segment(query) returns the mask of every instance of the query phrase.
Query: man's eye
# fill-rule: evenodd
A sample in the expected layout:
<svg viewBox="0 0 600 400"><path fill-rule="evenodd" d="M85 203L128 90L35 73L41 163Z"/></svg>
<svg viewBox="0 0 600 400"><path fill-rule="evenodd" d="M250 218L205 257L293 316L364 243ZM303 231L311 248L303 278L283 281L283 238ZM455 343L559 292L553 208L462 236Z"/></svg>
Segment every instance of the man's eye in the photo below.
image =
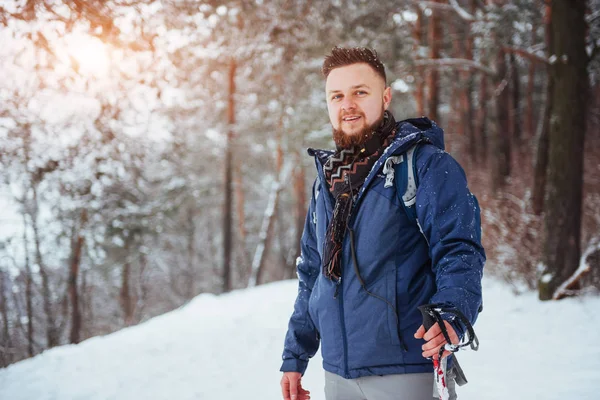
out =
<svg viewBox="0 0 600 400"><path fill-rule="evenodd" d="M341 95L335 95L330 99L335 100L340 99L341 97Z"/></svg>
<svg viewBox="0 0 600 400"><path fill-rule="evenodd" d="M361 95L368 94L364 91L357 91L356 93L357 95Z"/></svg>

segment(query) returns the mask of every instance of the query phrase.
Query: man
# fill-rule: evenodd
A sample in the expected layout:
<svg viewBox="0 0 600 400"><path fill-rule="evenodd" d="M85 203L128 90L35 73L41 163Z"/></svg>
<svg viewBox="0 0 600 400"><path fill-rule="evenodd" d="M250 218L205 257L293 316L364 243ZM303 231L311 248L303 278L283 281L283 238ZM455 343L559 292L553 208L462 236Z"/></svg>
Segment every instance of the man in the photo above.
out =
<svg viewBox="0 0 600 400"><path fill-rule="evenodd" d="M336 48L324 59L327 105L337 151L308 150L315 158L317 173L301 243L301 256L298 261L299 290L284 345L281 386L284 399L301 400L310 398L310 393L301 386L301 377L321 342L327 400L421 400L433 398L432 358L437 359L440 349L447 342L438 323L425 332L418 306L437 302L461 312L473 324L481 304L481 279L485 255L481 243L479 208L475 197L469 192L463 170L451 156L443 151L442 131L425 118L396 123L388 109L392 98L391 88L386 86L385 70L375 51L363 48ZM416 170L416 215L418 224L411 221L398 198L397 188L389 182L391 168L386 168L391 157L403 154L419 140L414 154ZM442 317L449 338L455 345L464 333L465 326L447 314ZM456 398L452 379L449 380L450 398ZM420 133L425 128L431 128L429 137Z"/></svg>

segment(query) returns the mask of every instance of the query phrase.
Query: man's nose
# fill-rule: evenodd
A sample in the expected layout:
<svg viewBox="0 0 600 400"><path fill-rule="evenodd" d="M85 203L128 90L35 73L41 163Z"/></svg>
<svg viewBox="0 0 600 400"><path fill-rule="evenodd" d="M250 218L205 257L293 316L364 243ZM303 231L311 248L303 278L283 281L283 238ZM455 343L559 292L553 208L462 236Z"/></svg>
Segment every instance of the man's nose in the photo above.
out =
<svg viewBox="0 0 600 400"><path fill-rule="evenodd" d="M341 107L343 111L347 111L352 110L356 108L356 105L352 98L348 97L344 97L344 98L342 101Z"/></svg>

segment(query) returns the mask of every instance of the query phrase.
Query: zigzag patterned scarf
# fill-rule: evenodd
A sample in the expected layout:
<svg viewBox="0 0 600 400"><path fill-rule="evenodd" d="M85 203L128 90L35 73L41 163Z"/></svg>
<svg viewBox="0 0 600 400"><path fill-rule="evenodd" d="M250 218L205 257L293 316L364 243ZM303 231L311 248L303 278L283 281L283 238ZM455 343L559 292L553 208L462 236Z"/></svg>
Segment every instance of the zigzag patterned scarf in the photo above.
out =
<svg viewBox="0 0 600 400"><path fill-rule="evenodd" d="M395 120L391 113L385 110L383 120L379 128L374 131L372 137L361 147L356 146L348 149L338 149L328 160L324 165L324 172L331 192L335 199L335 204L332 218L328 227L324 247L323 267L324 273L327 277L338 282L342 274L341 255L342 244L349 220L352 214L355 197L364 183L373 166L385 149L392 141L395 135Z"/></svg>

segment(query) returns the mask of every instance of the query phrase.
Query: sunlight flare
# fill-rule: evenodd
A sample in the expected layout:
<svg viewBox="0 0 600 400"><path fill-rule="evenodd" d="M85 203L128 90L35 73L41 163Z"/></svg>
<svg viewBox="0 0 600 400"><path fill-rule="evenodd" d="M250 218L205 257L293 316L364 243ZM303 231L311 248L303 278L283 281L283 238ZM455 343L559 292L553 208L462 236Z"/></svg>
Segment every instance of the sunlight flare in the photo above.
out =
<svg viewBox="0 0 600 400"><path fill-rule="evenodd" d="M100 39L88 36L79 35L66 38L66 52L72 67L79 74L85 76L103 77L108 74L110 62L109 57L108 48Z"/></svg>

